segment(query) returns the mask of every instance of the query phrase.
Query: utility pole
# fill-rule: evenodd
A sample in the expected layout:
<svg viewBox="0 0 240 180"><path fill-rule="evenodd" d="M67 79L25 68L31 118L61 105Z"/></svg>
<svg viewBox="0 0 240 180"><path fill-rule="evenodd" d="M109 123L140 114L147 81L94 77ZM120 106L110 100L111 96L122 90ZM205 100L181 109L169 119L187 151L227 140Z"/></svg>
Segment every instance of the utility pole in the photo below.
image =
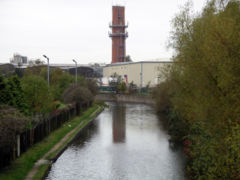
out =
<svg viewBox="0 0 240 180"><path fill-rule="evenodd" d="M42 56L47 59L48 64L47 68L48 76L48 87L50 85L49 82L49 70L50 72L49 67L49 58L45 55Z"/></svg>
<svg viewBox="0 0 240 180"><path fill-rule="evenodd" d="M75 64L76 65L75 70L75 82L77 85L77 61L73 59L73 61Z"/></svg>
<svg viewBox="0 0 240 180"><path fill-rule="evenodd" d="M140 92L142 92L143 84L143 64L141 61L140 66L141 64L140 77Z"/></svg>

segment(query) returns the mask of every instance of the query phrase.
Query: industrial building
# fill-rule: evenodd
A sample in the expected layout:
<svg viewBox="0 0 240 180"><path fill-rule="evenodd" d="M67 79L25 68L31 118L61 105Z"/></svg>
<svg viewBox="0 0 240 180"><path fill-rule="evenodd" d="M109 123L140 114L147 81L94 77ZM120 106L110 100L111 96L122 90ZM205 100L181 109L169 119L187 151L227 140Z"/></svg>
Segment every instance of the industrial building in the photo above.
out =
<svg viewBox="0 0 240 180"><path fill-rule="evenodd" d="M13 56L13 57L10 61L10 63L19 65L19 64L23 65L21 64L27 64L28 63L28 59L27 56L23 56L19 54L15 53Z"/></svg>
<svg viewBox="0 0 240 180"><path fill-rule="evenodd" d="M115 74L120 75L124 81L128 84L132 82L138 86L140 88L146 87L148 84L151 88L155 86L164 80L163 76L162 75L162 71L164 67L169 66L173 63L171 60L167 59L163 61L147 61L133 62L117 63L109 64L104 67L103 68L103 77L108 78L109 78Z"/></svg>

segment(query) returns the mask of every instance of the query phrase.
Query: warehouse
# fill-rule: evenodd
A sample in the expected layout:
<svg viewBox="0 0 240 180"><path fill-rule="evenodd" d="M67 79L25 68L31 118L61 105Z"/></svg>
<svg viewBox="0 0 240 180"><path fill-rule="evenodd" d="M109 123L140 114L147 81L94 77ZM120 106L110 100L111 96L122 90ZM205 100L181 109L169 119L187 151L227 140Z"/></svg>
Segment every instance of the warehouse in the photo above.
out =
<svg viewBox="0 0 240 180"><path fill-rule="evenodd" d="M155 86L164 80L162 73L163 68L171 65L173 61L167 60L163 60L165 61L150 61L130 62L126 62L109 64L104 67L103 68L103 76L104 78L108 78L115 74L119 75L124 79L126 83L130 83L132 82L138 86L139 88L146 87L149 83L150 87L154 87Z"/></svg>

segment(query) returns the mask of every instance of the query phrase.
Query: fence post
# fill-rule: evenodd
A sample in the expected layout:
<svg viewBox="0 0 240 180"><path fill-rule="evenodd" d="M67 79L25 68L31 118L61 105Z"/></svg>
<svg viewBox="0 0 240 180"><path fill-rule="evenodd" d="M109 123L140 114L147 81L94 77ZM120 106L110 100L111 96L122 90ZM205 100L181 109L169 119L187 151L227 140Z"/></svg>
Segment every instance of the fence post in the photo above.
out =
<svg viewBox="0 0 240 180"><path fill-rule="evenodd" d="M20 135L17 135L17 157L19 157L21 152L20 151Z"/></svg>

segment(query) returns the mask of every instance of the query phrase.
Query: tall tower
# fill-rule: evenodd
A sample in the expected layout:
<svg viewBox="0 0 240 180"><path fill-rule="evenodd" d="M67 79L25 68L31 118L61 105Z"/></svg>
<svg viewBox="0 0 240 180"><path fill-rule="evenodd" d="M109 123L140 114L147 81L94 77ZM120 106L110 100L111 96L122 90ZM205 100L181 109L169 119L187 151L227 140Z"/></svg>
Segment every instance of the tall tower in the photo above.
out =
<svg viewBox="0 0 240 180"><path fill-rule="evenodd" d="M126 43L125 41L128 36L128 32L125 31L125 29L129 26L125 24L125 8L124 6L117 5L113 6L112 7L112 23L109 25L113 32L109 33L109 37L112 38L112 61L111 63L125 62L126 60Z"/></svg>

